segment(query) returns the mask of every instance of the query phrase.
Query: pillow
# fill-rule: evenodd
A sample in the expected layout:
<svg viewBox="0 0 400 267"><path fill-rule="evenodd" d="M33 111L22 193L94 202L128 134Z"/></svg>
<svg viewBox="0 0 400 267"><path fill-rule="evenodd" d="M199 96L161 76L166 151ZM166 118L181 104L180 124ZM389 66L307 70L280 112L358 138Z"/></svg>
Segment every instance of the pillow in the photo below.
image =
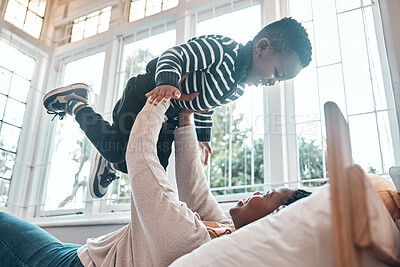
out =
<svg viewBox="0 0 400 267"><path fill-rule="evenodd" d="M397 190L392 180L378 175L372 174L366 174L368 179L374 187L393 219L400 219L400 195Z"/></svg>

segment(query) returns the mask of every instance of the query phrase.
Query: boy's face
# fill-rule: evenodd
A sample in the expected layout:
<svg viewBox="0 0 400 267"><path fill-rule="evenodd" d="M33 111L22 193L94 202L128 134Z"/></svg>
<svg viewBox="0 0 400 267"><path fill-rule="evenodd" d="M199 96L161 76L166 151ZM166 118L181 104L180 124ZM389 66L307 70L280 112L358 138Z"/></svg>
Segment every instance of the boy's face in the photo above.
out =
<svg viewBox="0 0 400 267"><path fill-rule="evenodd" d="M270 85L274 85L278 81L283 81L294 78L303 68L297 55L293 53L292 55L284 56L279 54L275 54L273 50L269 44L269 40L267 38L263 38L256 42L253 48L252 59L252 63L248 74L246 78L246 83L249 85L263 85L265 86Z"/></svg>

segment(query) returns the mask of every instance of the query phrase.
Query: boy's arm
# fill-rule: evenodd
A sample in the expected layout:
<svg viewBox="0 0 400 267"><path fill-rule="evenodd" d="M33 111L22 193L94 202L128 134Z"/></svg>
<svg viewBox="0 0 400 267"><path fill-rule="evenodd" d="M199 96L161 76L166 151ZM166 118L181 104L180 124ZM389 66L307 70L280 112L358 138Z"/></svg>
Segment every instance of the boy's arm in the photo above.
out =
<svg viewBox="0 0 400 267"><path fill-rule="evenodd" d="M195 113L194 116L194 121L196 128L197 138L199 142L209 142L211 139L211 129L213 125L213 121L212 116L214 112L213 108L207 112L203 113Z"/></svg>
<svg viewBox="0 0 400 267"><path fill-rule="evenodd" d="M179 196L180 200L186 203L190 209L198 213L203 221L215 221L223 223L230 223L231 221L226 217L212 194L208 184L206 178L200 159L199 151L197 145L195 130L193 124L186 125L175 130L175 145L176 167L176 177ZM180 112L179 124L181 125L183 119Z"/></svg>
<svg viewBox="0 0 400 267"><path fill-rule="evenodd" d="M137 117L131 131L126 153L126 161L131 182L131 222L140 222L139 228L146 234L146 238L149 244L152 244L152 250L156 253L163 256L167 265L180 256L189 252L201 245L210 240L207 230L185 203L179 201L177 194L173 189L167 180L165 172L159 161L157 156L156 145L166 109L169 107L169 103L162 103L157 107L147 102Z"/></svg>

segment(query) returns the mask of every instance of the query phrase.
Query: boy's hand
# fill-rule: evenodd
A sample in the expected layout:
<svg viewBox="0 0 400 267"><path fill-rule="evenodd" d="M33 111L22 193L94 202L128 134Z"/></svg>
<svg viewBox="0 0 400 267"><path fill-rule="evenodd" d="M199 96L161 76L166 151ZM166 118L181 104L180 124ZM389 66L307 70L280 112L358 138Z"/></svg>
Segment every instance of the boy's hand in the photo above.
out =
<svg viewBox="0 0 400 267"><path fill-rule="evenodd" d="M178 88L175 87L170 85L161 85L144 95L151 100L148 102L155 105L156 107L161 101L166 102L172 98L175 99L183 101L190 101L192 100L200 94L197 92L190 94L181 94L181 93Z"/></svg>
<svg viewBox="0 0 400 267"><path fill-rule="evenodd" d="M209 142L199 142L199 145L201 149L205 154L204 165L208 165L209 154L212 154L212 150L210 145Z"/></svg>
<svg viewBox="0 0 400 267"><path fill-rule="evenodd" d="M154 104L156 107L162 100L166 102L172 98L174 99L178 99L181 95L179 89L173 86L169 85L162 85L157 87L145 95L148 98L150 98L150 104Z"/></svg>

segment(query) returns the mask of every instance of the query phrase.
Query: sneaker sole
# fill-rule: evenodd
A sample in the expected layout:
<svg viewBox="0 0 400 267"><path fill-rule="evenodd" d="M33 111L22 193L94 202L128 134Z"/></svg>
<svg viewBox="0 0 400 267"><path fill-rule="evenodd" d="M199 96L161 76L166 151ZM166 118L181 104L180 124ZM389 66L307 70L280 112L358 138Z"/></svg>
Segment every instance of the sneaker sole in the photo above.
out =
<svg viewBox="0 0 400 267"><path fill-rule="evenodd" d="M87 84L81 83L77 83L66 86L54 89L48 92L43 98L43 103L46 109L48 109L48 105L53 102L56 97L66 95L73 93L75 93L75 99L86 103L88 99L86 98L88 97L77 94L76 89L82 89L85 91L87 91L86 95L90 94L89 93L89 87Z"/></svg>
<svg viewBox="0 0 400 267"><path fill-rule="evenodd" d="M89 181L89 190L90 194L93 198L98 199L102 198L105 194L101 194L102 193L97 190L96 191L93 185L96 183L96 185L100 183L99 182L97 178L101 165L101 160L100 160L97 158L102 156L98 153L97 152L95 160L95 164L93 167ZM105 193L108 191L106 189L106 191Z"/></svg>

